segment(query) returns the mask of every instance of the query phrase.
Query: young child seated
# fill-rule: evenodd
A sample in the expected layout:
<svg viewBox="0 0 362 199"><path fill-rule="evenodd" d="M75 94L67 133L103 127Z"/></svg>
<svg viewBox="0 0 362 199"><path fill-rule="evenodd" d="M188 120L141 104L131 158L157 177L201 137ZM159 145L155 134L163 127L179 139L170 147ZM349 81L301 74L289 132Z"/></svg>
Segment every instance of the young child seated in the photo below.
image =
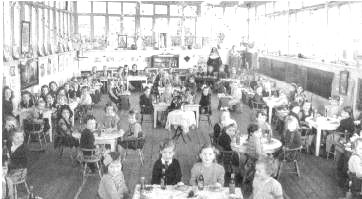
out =
<svg viewBox="0 0 362 199"><path fill-rule="evenodd" d="M229 111L224 110L223 112L222 110L220 117L220 121L216 124L214 126L214 138L216 139L220 136L221 132L222 129L227 126L231 125L231 124L235 126L236 130L237 128L237 124L235 120L231 118L230 113Z"/></svg>
<svg viewBox="0 0 362 199"><path fill-rule="evenodd" d="M182 184L181 180L182 176L181 169L180 165L177 159L173 158L173 157L175 153L175 146L176 148L174 141L168 139L166 140L160 144L160 157L154 164L152 174L151 184L160 184L161 182L161 178L164 177L165 179L165 184L167 185L171 185Z"/></svg>
<svg viewBox="0 0 362 199"><path fill-rule="evenodd" d="M213 145L209 144L205 144L201 149L199 155L200 159L199 162L195 163L191 170L191 174L190 183L192 186L197 185L197 179L201 176L203 177L205 186L223 186L224 184L224 179L225 171L223 167L217 163L216 162L216 155L217 151L215 147Z"/></svg>
<svg viewBox="0 0 362 199"><path fill-rule="evenodd" d="M102 123L104 128L109 129L120 129L120 120L118 116L115 111L116 108L114 107L112 103L107 103L105 107L105 117L103 117L103 119Z"/></svg>
<svg viewBox="0 0 362 199"><path fill-rule="evenodd" d="M228 151L232 151L231 148L231 142L234 137L236 133L236 130L235 125L231 124L222 129L222 132L218 139L218 141L217 143L220 148L220 150Z"/></svg>
<svg viewBox="0 0 362 199"><path fill-rule="evenodd" d="M293 117L288 116L286 120L286 130L283 136L283 138L282 140L285 148L290 149L295 149L301 146L302 144L301 138L301 134L298 128L299 128L298 120Z"/></svg>
<svg viewBox="0 0 362 199"><path fill-rule="evenodd" d="M89 149L93 149L97 146L95 146L95 141L94 134L93 134L96 129L96 120L94 116L92 115L88 115L85 120L86 126L86 128L82 131L80 139L80 148ZM89 164L89 166L93 173L94 171L95 173L95 164ZM83 155L90 155L90 152L83 152Z"/></svg>
<svg viewBox="0 0 362 199"><path fill-rule="evenodd" d="M259 111L256 116L258 117L256 118L258 126L262 129L263 133L267 131L271 131L272 130L270 125L267 121L267 116L265 112L263 111Z"/></svg>
<svg viewBox="0 0 362 199"><path fill-rule="evenodd" d="M89 95L88 87L83 87L82 90L82 92L79 103L81 105L91 105L92 103L92 99L90 93Z"/></svg>
<svg viewBox="0 0 362 199"><path fill-rule="evenodd" d="M98 187L98 196L102 199L119 199L128 198L129 192L125 182L124 176L122 170L122 166L120 158L120 153L116 152L111 152L110 154L111 160L104 165L106 166L104 174L102 177Z"/></svg>
<svg viewBox="0 0 362 199"><path fill-rule="evenodd" d="M263 149L261 141L262 133L262 129L256 124L250 124L247 129L248 133L247 146L247 155L252 158L254 159L258 159L260 157L258 156L264 155Z"/></svg>
<svg viewBox="0 0 362 199"><path fill-rule="evenodd" d="M193 95L191 90L187 88L185 93L183 101L187 104L194 104L195 100L195 96Z"/></svg>
<svg viewBox="0 0 362 199"><path fill-rule="evenodd" d="M256 163L256 167L255 176L253 182L253 190L252 194L251 199L283 199L283 192L281 184L271 176L274 172L274 166L273 159L270 157L266 157L262 156Z"/></svg>
<svg viewBox="0 0 362 199"><path fill-rule="evenodd" d="M123 151L123 149L128 147L129 148L136 149L136 143L132 146L128 144L130 140L134 140L138 138L140 138L144 136L142 131L142 127L137 121L136 117L136 113L134 110L130 110L128 116L129 128L124 134L121 139L118 140L118 151Z"/></svg>
<svg viewBox="0 0 362 199"><path fill-rule="evenodd" d="M202 89L202 91L201 98L199 103L200 107L200 113L203 114L211 114L211 93L209 91L209 86L208 88L205 84Z"/></svg>
<svg viewBox="0 0 362 199"><path fill-rule="evenodd" d="M353 153L350 158L348 162L348 170L352 175L356 177L357 178L352 178L352 186L351 191L354 192L359 192L361 191L362 177L362 138L357 138L354 142L354 148Z"/></svg>

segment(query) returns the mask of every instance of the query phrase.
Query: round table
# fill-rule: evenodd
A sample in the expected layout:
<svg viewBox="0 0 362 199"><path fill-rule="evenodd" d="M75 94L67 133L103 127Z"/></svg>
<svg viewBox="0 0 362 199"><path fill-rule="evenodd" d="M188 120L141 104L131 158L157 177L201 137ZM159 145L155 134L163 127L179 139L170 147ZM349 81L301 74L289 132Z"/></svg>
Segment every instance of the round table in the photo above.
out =
<svg viewBox="0 0 362 199"><path fill-rule="evenodd" d="M102 136L98 136L98 133L94 133L95 142L95 146L96 145L110 144L111 148L111 151L116 151L117 147L117 140L118 138L123 136L124 132L123 130L105 129L105 131L100 135ZM72 135L74 138L79 139L80 139L81 135L81 133L77 132L73 132Z"/></svg>
<svg viewBox="0 0 362 199"><path fill-rule="evenodd" d="M316 144L315 155L318 156L319 156L319 152L321 139L321 134L322 130L335 130L339 127L340 123L338 119L334 118L322 117L312 118L314 117L309 117L305 119L306 123L308 123L309 126L315 128L317 131L316 140Z"/></svg>
<svg viewBox="0 0 362 199"><path fill-rule="evenodd" d="M272 142L270 143L269 143L266 138L262 138L263 152L269 154L275 153L277 151L282 147L282 142L274 138L272 138ZM237 152L240 153L246 153L247 151L247 140L248 136L246 135L242 135L240 140L240 144L236 144L236 142L235 138L232 140L231 145L232 150Z"/></svg>
<svg viewBox="0 0 362 199"><path fill-rule="evenodd" d="M195 117L195 113L192 111L184 110L186 111L180 110L174 110L169 113L167 117L167 120L165 128L169 130L170 130L172 125L177 126L181 126L182 129L184 133L188 133L189 132L189 128L194 125L195 126L197 125Z"/></svg>

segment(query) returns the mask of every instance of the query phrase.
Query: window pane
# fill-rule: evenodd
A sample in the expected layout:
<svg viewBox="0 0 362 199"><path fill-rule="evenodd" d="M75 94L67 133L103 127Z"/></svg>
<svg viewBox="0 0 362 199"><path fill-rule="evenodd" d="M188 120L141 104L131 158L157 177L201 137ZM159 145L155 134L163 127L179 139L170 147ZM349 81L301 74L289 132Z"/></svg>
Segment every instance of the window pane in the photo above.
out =
<svg viewBox="0 0 362 199"><path fill-rule="evenodd" d="M106 13L106 2L93 2L93 13Z"/></svg>
<svg viewBox="0 0 362 199"><path fill-rule="evenodd" d="M28 5L24 5L24 20L26 21L30 21L30 7Z"/></svg>
<svg viewBox="0 0 362 199"><path fill-rule="evenodd" d="M144 35L152 35L152 18L141 18L140 20L140 24L141 34Z"/></svg>
<svg viewBox="0 0 362 199"><path fill-rule="evenodd" d="M49 34L49 23L48 18L49 20L48 15L48 9L44 9L44 27L45 29L44 32L45 30L44 35L44 43L47 44L49 43L48 32Z"/></svg>
<svg viewBox="0 0 362 199"><path fill-rule="evenodd" d="M14 36L13 34L14 40L14 44L16 47L20 47L20 8L19 3L16 3L15 7L14 8Z"/></svg>
<svg viewBox="0 0 362 199"><path fill-rule="evenodd" d="M123 34L125 34L130 36L134 36L135 32L135 17L124 17L123 20Z"/></svg>
<svg viewBox="0 0 362 199"><path fill-rule="evenodd" d="M170 15L173 16L182 16L182 6L178 5L170 5Z"/></svg>
<svg viewBox="0 0 362 199"><path fill-rule="evenodd" d="M153 15L153 4L141 4L140 7L140 14L143 15Z"/></svg>
<svg viewBox="0 0 362 199"><path fill-rule="evenodd" d="M155 32L162 33L167 33L168 31L168 23L167 18L156 18L155 21Z"/></svg>
<svg viewBox="0 0 362 199"><path fill-rule="evenodd" d="M120 17L114 17L110 16L109 19L109 27L113 27L109 29L109 39L108 37L109 44L111 47L116 48L118 47L118 34L120 34L121 30L121 24Z"/></svg>
<svg viewBox="0 0 362 199"><path fill-rule="evenodd" d="M80 13L90 13L91 11L91 3L87 1L79 1L75 2L77 3L77 12Z"/></svg>
<svg viewBox="0 0 362 199"><path fill-rule="evenodd" d="M185 19L184 23L185 33L186 36L194 36L195 32L195 19Z"/></svg>
<svg viewBox="0 0 362 199"><path fill-rule="evenodd" d="M154 5L156 6L155 9L155 14L167 14L167 6L165 5Z"/></svg>
<svg viewBox="0 0 362 199"><path fill-rule="evenodd" d="M186 6L184 9L184 15L187 16L196 16L197 8L196 6Z"/></svg>
<svg viewBox="0 0 362 199"><path fill-rule="evenodd" d="M182 22L180 18L170 18L169 31L172 36L181 36L182 26L181 22Z"/></svg>
<svg viewBox="0 0 362 199"><path fill-rule="evenodd" d="M4 19L3 17L4 22L3 37L4 41L4 45L5 45L9 48L10 48L12 44L11 43L11 31L8 30L11 30L11 24L10 19L11 21L10 14L10 9L9 2L4 2L3 13Z"/></svg>
<svg viewBox="0 0 362 199"><path fill-rule="evenodd" d="M95 16L94 19L94 38L98 39L99 38L105 37L105 17L103 16Z"/></svg>
<svg viewBox="0 0 362 199"><path fill-rule="evenodd" d="M136 3L123 3L123 14L136 14Z"/></svg>
<svg viewBox="0 0 362 199"><path fill-rule="evenodd" d="M52 10L48 11L50 12L50 20L49 24L50 30L50 43L53 44L54 44L55 39L55 35L54 22L54 11Z"/></svg>
<svg viewBox="0 0 362 199"><path fill-rule="evenodd" d="M84 40L88 41L90 40L90 32L91 34L90 25L90 17L88 16L79 16L78 19L78 24L79 28L78 26L79 33L82 37L82 39L86 39Z"/></svg>
<svg viewBox="0 0 362 199"><path fill-rule="evenodd" d="M43 29L44 25L43 14L43 9L40 9L39 7L38 14L38 46L41 47L42 47L43 43Z"/></svg>
<svg viewBox="0 0 362 199"><path fill-rule="evenodd" d="M122 3L120 2L108 2L108 13L111 14L121 14L122 7Z"/></svg>

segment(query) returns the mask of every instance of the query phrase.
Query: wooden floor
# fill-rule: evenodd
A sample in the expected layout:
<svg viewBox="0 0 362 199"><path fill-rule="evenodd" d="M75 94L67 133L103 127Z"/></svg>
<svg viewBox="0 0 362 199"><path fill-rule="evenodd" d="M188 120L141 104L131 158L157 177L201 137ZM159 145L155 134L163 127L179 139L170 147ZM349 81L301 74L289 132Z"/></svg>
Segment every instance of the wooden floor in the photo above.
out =
<svg viewBox="0 0 362 199"><path fill-rule="evenodd" d="M36 194L46 199L69 199L73 198L88 199L92 199L96 198L97 187L100 179L96 176L89 176L83 185L81 181L81 170L79 166L72 166L69 156L69 152L64 155L62 159L58 159L51 143L48 147L45 153L35 152L30 153L31 158L29 168L28 183L34 186L34 190ZM300 164L302 177L298 177L292 174L286 174L282 175L280 181L287 196L286 198L297 199L331 199L338 198L343 196L343 190L337 185L336 170L336 162L313 156L303 154L302 161ZM170 132L164 129L153 129L150 123L143 123L143 130L146 134L146 143L143 150L145 159L145 163L142 167L136 152L130 151L125 162L123 162L125 179L132 196L134 187L143 175L149 183L153 164L159 157L159 142L165 138L171 136ZM212 132L212 127L208 126L207 122L202 122L197 130L190 132L192 140L184 144L181 138L177 142L176 157L180 162L183 176L182 181L188 184L191 167L195 163L197 154L201 146L209 141L208 134ZM250 123L251 113L250 109L244 105L242 113L232 113L232 117L235 118L243 133L246 133L246 127ZM104 95L101 102L96 107L94 111L95 116L99 118L104 115L103 106L109 99ZM212 99L213 115L212 120L214 124L218 120L217 99L215 94ZM138 109L138 104L139 94L131 95L131 102L132 106ZM127 127L127 121L126 113L119 113L124 127Z"/></svg>

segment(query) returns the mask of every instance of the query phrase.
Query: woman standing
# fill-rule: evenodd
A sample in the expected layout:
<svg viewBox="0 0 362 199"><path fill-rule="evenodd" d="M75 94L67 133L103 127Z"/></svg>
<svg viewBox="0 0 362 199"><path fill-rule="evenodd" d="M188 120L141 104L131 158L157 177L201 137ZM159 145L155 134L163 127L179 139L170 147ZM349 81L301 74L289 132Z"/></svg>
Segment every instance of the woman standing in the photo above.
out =
<svg viewBox="0 0 362 199"><path fill-rule="evenodd" d="M3 121L6 117L7 116L14 116L14 95L12 90L7 86L6 85L3 89L3 104L2 108L3 112Z"/></svg>
<svg viewBox="0 0 362 199"><path fill-rule="evenodd" d="M215 72L219 72L219 68L222 64L222 61L218 52L217 48L213 47L211 50L207 63L208 66L213 66L213 71Z"/></svg>

